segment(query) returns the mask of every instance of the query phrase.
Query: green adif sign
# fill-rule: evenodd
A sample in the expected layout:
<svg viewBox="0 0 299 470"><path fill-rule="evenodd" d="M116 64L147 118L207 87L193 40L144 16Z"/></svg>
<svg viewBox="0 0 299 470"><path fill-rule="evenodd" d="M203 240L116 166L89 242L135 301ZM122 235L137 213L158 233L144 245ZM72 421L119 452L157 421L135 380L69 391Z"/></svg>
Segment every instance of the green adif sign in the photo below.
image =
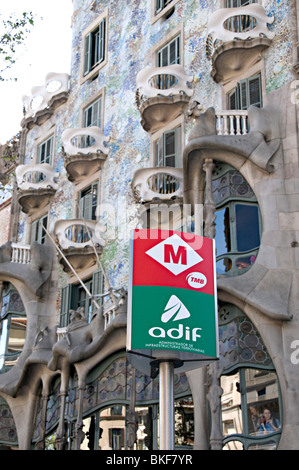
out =
<svg viewBox="0 0 299 470"><path fill-rule="evenodd" d="M189 354L194 354L213 359L218 358L217 323L214 241L210 239L193 235L188 233L151 230L135 230L132 238L131 255L131 279L129 295L127 350L131 352L142 352L146 355L146 350L161 350L174 352L183 353L187 361Z"/></svg>

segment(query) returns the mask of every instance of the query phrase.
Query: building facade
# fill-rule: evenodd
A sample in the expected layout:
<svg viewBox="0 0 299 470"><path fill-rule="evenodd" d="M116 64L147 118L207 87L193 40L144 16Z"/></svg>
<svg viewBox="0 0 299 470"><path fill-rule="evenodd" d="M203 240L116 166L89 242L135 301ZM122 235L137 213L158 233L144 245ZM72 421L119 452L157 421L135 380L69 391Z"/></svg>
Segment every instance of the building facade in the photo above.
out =
<svg viewBox="0 0 299 470"><path fill-rule="evenodd" d="M129 279L129 241L132 228L157 228L193 232L216 240L220 359L207 367L175 373L175 445L177 449L298 449L299 435L299 310L299 273L298 56L299 0L112 0L73 0L71 70L61 73L49 72L43 85L33 87L31 96L24 97L24 115L15 178L16 189L11 193L10 230L0 249L1 312L0 325L0 446L6 449L113 449L159 450L159 380L133 367L126 355L127 298ZM0 209L1 221L9 216Z"/></svg>

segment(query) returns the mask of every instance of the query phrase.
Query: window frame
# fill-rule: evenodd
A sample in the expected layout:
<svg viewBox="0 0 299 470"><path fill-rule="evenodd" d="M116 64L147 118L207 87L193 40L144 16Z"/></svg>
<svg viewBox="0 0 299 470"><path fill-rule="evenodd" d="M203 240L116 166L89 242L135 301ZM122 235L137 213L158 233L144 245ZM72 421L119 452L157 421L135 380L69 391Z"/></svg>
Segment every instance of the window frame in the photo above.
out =
<svg viewBox="0 0 299 470"><path fill-rule="evenodd" d="M179 168L179 159L181 155L181 133L182 131L181 126L176 127L176 128L164 131L160 137L155 142L154 158L155 160L155 167L167 167L167 166L175 168ZM175 149L174 153L166 155L166 144L167 144L166 140L168 135L172 134L174 132L174 143ZM175 165L167 165L167 159L173 158L174 156ZM162 157L159 163L160 158L159 153L161 148L162 152Z"/></svg>
<svg viewBox="0 0 299 470"><path fill-rule="evenodd" d="M240 79L237 83L235 87L229 92L227 97L228 99L228 109L243 110L248 110L251 105L258 106L256 107L263 108L263 93L262 78L261 73L257 73L246 78ZM257 79L259 80L259 100L257 103L260 105L250 103L250 83ZM231 107L231 99L235 94L236 107ZM243 94L243 85L245 85L245 94ZM246 102L245 105L243 103L244 97Z"/></svg>
<svg viewBox="0 0 299 470"><path fill-rule="evenodd" d="M37 146L37 164L41 164L46 163L50 165L51 166L53 166L54 154L54 134L51 134L46 138L41 141ZM41 150L43 146L47 146L49 142L50 144L50 152L42 162L41 158ZM45 161L49 158L49 161Z"/></svg>
<svg viewBox="0 0 299 470"><path fill-rule="evenodd" d="M78 192L78 218L88 220L97 220L96 210L99 200L99 181L97 180L92 182L80 190ZM94 206L93 201L93 196L92 198L94 188L96 188L96 196L95 213L93 218L93 210ZM89 207L85 207L85 202L90 198ZM85 215L90 215L90 218ZM86 214L85 211L89 212ZM90 192L88 192L89 190L90 188Z"/></svg>
<svg viewBox="0 0 299 470"><path fill-rule="evenodd" d="M242 5L238 4L243 0L237 0L238 5L236 7L232 6L231 6L234 0L224 0L225 9L226 8L241 8L241 7L256 3L260 3L260 1L258 0L245 0L249 3L244 4L246 5ZM230 6L227 5L230 3Z"/></svg>
<svg viewBox="0 0 299 470"><path fill-rule="evenodd" d="M82 34L81 59L81 70L80 74L81 80L81 84L88 80L94 79L97 74L98 74L100 69L105 66L107 62L108 46L108 9L107 9L98 17L84 30ZM98 28L100 33L100 28L105 28L101 37L104 42L104 44L100 46L101 52L100 58L99 62L92 63L90 58L91 54L92 38Z"/></svg>
<svg viewBox="0 0 299 470"><path fill-rule="evenodd" d="M80 307L79 302L79 293L83 286L79 283L70 283L60 289L60 326L64 327L68 325L70 321L70 310L76 310ZM87 276L81 281L85 284L92 295L100 295L104 293L104 277L101 269L97 269ZM89 323L95 310L95 306L87 295L85 290L86 295L84 300L85 306L84 315ZM96 299L99 306L101 307L103 303L103 296Z"/></svg>
<svg viewBox="0 0 299 470"><path fill-rule="evenodd" d="M159 1L163 2L165 0L152 0L151 3L151 25L160 19L165 19L170 12L180 0L173 0L167 5L163 7L157 11L157 1Z"/></svg>
<svg viewBox="0 0 299 470"><path fill-rule="evenodd" d="M156 63L157 67L162 67L171 65L176 64L181 64L182 47L181 45L182 41L180 32L170 39L160 47L156 49ZM175 43L175 61L173 62L170 61L170 48L173 43ZM167 64L161 64L162 59L163 61L163 57L162 55L164 50L167 50Z"/></svg>
<svg viewBox="0 0 299 470"><path fill-rule="evenodd" d="M182 160L182 151L184 144L185 135L184 116L180 116L163 128L151 135L150 140L150 161L152 167L157 167L156 150L156 146L158 142L162 137L163 134L168 133L177 129L180 128L179 135L177 139L178 149L178 156L176 162L176 168L182 168L183 165Z"/></svg>
<svg viewBox="0 0 299 470"><path fill-rule="evenodd" d="M103 115L103 98L101 94L100 96L87 105L83 108L83 127L85 128L93 126L99 127L101 130L103 127L102 117ZM91 123L87 125L87 119L89 110L91 110ZM96 103L100 103L100 105L98 105L97 115L96 119L94 118L95 108Z"/></svg>
<svg viewBox="0 0 299 470"><path fill-rule="evenodd" d="M49 216L48 211L47 213L39 217L32 221L31 220L30 237L30 243L36 242L40 244L44 244L47 235L45 231L43 234L43 227L44 227L48 228ZM45 219L46 221L46 225L42 224ZM35 231L35 235L33 234L33 230Z"/></svg>

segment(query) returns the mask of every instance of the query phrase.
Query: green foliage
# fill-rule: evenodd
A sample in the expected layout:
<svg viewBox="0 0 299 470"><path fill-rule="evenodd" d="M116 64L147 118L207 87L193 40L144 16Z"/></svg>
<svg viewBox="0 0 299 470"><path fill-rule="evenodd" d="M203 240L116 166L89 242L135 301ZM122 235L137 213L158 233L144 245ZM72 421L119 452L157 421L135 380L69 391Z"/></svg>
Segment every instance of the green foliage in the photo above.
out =
<svg viewBox="0 0 299 470"><path fill-rule="evenodd" d="M32 12L24 12L20 18L16 18L13 13L8 19L0 19L0 82L5 80L3 74L15 64L16 60L16 54L19 48L24 44L27 37L30 32L30 28L34 25L34 16Z"/></svg>

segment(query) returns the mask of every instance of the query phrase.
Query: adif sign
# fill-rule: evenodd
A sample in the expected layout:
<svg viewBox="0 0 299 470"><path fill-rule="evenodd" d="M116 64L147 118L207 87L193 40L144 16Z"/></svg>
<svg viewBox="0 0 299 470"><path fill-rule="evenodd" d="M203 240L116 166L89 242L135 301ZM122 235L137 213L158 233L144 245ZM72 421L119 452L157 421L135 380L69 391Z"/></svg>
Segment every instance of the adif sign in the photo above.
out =
<svg viewBox="0 0 299 470"><path fill-rule="evenodd" d="M218 337L215 262L215 250L214 241L210 239L183 232L155 231L141 229L133 232L131 242L131 275L129 293L128 324L127 337L127 351L145 356L169 358L176 357L183 361L208 361L218 358Z"/></svg>

